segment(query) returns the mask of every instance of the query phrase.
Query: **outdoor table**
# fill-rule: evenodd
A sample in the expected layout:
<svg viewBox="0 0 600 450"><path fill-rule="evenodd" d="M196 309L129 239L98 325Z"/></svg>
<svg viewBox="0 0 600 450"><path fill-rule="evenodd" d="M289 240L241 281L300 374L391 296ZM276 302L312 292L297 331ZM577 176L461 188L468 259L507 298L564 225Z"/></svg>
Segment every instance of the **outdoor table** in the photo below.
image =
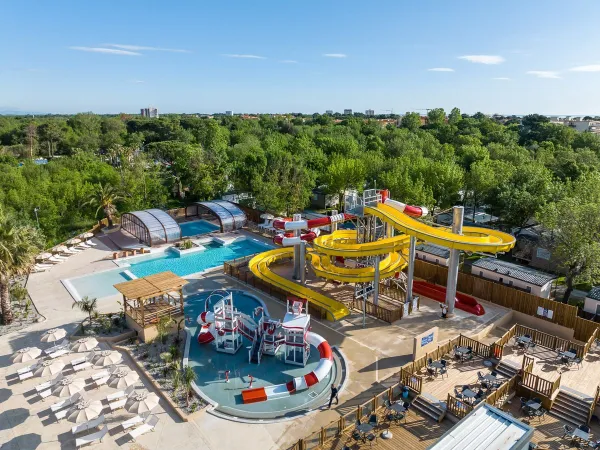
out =
<svg viewBox="0 0 600 450"><path fill-rule="evenodd" d="M365 439L365 435L373 430L373 425L372 425L368 423L364 423L357 426L356 429L362 434L363 440Z"/></svg>
<svg viewBox="0 0 600 450"><path fill-rule="evenodd" d="M466 389L462 391L462 395L467 398L473 401L474 398L476 398L477 394L473 391L469 389Z"/></svg>
<svg viewBox="0 0 600 450"><path fill-rule="evenodd" d="M456 348L455 352L460 354L461 359L464 359L465 355L469 353L471 351L466 347L460 347Z"/></svg>
<svg viewBox="0 0 600 450"><path fill-rule="evenodd" d="M531 400L527 402L526 405L529 409L536 411L537 410L541 407L541 404L532 400Z"/></svg>
<svg viewBox="0 0 600 450"><path fill-rule="evenodd" d="M529 337L521 336L517 338L517 342L520 342L524 344L528 344L531 343L531 338Z"/></svg>
<svg viewBox="0 0 600 450"><path fill-rule="evenodd" d="M561 355L559 356L564 357L568 359L571 360L575 359L577 355L575 353L567 351L564 351L559 354Z"/></svg>
<svg viewBox="0 0 600 450"><path fill-rule="evenodd" d="M483 379L484 379L491 382L495 382L498 381L498 378L495 376L491 374L488 374L483 377Z"/></svg>
<svg viewBox="0 0 600 450"><path fill-rule="evenodd" d="M590 433L577 428L572 432L573 440L589 441L590 437Z"/></svg>
<svg viewBox="0 0 600 450"><path fill-rule="evenodd" d="M398 413L402 413L406 412L406 409L402 404L398 403L394 403L389 406L389 409L393 411Z"/></svg>
<svg viewBox="0 0 600 450"><path fill-rule="evenodd" d="M440 362L442 361L433 361L430 365L430 367L437 368L435 369L440 369L444 367L444 365Z"/></svg>

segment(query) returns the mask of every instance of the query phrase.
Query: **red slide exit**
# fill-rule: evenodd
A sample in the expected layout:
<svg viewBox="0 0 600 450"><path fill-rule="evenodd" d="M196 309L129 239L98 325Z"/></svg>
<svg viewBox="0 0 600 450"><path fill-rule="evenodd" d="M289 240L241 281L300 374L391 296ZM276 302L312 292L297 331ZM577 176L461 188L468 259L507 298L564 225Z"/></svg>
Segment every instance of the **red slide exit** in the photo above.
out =
<svg viewBox="0 0 600 450"><path fill-rule="evenodd" d="M419 281L415 280L413 283L413 292L427 297L440 302L445 302L446 291L445 287L423 281ZM485 311L482 305L480 305L474 297L461 293L457 292L456 296L455 307L469 313L479 316L484 315Z"/></svg>

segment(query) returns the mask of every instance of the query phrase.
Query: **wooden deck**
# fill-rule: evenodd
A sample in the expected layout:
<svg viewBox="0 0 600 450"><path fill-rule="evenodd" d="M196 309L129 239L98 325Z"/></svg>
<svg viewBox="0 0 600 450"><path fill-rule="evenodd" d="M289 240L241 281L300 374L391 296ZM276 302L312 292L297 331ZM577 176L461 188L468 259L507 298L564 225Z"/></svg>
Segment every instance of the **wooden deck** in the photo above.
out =
<svg viewBox="0 0 600 450"><path fill-rule="evenodd" d="M490 369L483 365L484 358L476 356L472 360L463 362L448 360L448 376L441 377L440 375L432 378L425 375L427 370L423 369L420 375L423 377L422 390L442 401L446 401L448 393L454 394L454 387L461 391L462 386L467 385L474 387L478 386L478 377L477 372L480 371L485 375L490 373Z"/></svg>
<svg viewBox="0 0 600 450"><path fill-rule="evenodd" d="M534 428L534 433L532 442L538 445L540 449L544 449L563 450L573 448L582 448L574 444L567 438L562 438L564 432L563 428L564 422L557 418L547 414L541 419L536 418L532 419L525 417L520 409L520 403L518 398L514 398L511 403L506 405L502 409L522 421L528 424ZM600 440L600 426L597 421L593 421L590 425L593 440Z"/></svg>
<svg viewBox="0 0 600 450"><path fill-rule="evenodd" d="M408 449L415 450L424 450L435 442L447 431L453 426L452 422L444 420L441 424L420 415L411 409L407 414L406 421L398 424L383 421L377 431L378 438L372 447L382 450ZM351 437L353 429L352 427L342 435L319 448L325 450L340 450L347 446L353 450L364 448L369 448L369 443L357 442ZM381 433L388 428L394 436L390 439L386 440L380 437ZM378 416L380 421L383 420L383 412Z"/></svg>
<svg viewBox="0 0 600 450"><path fill-rule="evenodd" d="M554 381L561 375L561 385L565 386L591 396L595 395L597 387L600 382L598 375L600 372L600 346L593 346L585 357L581 366L573 364L569 367L561 363L555 351L537 345L534 349L528 351L527 355L535 359L533 369L533 373L549 381ZM505 345L503 358L518 362L520 366L523 360L524 351L514 348L512 339L506 347Z"/></svg>

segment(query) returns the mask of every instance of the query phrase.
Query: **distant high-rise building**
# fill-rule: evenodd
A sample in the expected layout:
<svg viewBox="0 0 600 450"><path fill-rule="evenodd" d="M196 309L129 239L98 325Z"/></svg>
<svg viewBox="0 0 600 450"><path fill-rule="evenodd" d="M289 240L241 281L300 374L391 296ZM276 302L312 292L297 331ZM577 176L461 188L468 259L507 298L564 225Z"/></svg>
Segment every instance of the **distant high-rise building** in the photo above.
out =
<svg viewBox="0 0 600 450"><path fill-rule="evenodd" d="M325 114L329 115L333 115L334 113L334 111L332 110L326 110Z"/></svg>
<svg viewBox="0 0 600 450"><path fill-rule="evenodd" d="M228 116L233 116L233 111L229 110L227 111L225 111L225 115Z"/></svg>
<svg viewBox="0 0 600 450"><path fill-rule="evenodd" d="M351 115L353 114L352 109L344 109L344 110L343 114L346 115Z"/></svg>
<svg viewBox="0 0 600 450"><path fill-rule="evenodd" d="M368 117L373 117L375 114L374 110L370 109L368 109L365 111L365 115Z"/></svg>
<svg viewBox="0 0 600 450"><path fill-rule="evenodd" d="M150 108L143 108L140 110L141 114L142 117L153 118L157 118L159 117L159 113L157 108L153 107L148 107Z"/></svg>

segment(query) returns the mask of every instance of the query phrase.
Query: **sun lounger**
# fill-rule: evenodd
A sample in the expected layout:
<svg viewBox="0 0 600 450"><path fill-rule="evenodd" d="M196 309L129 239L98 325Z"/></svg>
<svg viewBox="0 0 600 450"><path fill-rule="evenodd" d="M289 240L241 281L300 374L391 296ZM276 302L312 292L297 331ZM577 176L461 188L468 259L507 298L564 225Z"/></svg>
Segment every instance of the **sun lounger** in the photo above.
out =
<svg viewBox="0 0 600 450"><path fill-rule="evenodd" d="M85 363L87 360L87 362L91 362L95 355L95 351L93 349L91 352L86 355L72 360L70 363L73 367L79 364Z"/></svg>
<svg viewBox="0 0 600 450"><path fill-rule="evenodd" d="M93 367L93 364L89 362L86 361L86 362L79 364L75 365L73 368L73 369L75 372L79 372L90 368Z"/></svg>
<svg viewBox="0 0 600 450"><path fill-rule="evenodd" d="M51 389L49 389L42 391L38 392L38 394L42 400L44 400L48 397L52 395L52 393Z"/></svg>
<svg viewBox="0 0 600 450"><path fill-rule="evenodd" d="M100 415L100 416L94 419L84 423L77 425L73 426L71 430L73 435L96 428L105 422L105 418L104 415Z"/></svg>
<svg viewBox="0 0 600 450"><path fill-rule="evenodd" d="M106 397L106 401L110 403L121 398L129 396L134 390L135 388L134 386L130 386L123 390L119 391L109 395Z"/></svg>
<svg viewBox="0 0 600 450"><path fill-rule="evenodd" d="M54 359L56 358L64 355L70 353L70 350L67 348L64 348L60 349L55 352L51 353L47 355L50 359Z"/></svg>
<svg viewBox="0 0 600 450"><path fill-rule="evenodd" d="M137 428L129 432L128 435L133 441L140 436L150 431L154 431L154 429L158 422L158 418L153 415L143 424Z"/></svg>
<svg viewBox="0 0 600 450"><path fill-rule="evenodd" d="M35 364L27 366L17 370L17 374L20 375L25 373L34 371L38 366L40 364L36 363Z"/></svg>
<svg viewBox="0 0 600 450"><path fill-rule="evenodd" d="M101 371L96 373L91 376L92 380L96 381L98 380L109 376L111 372L108 371L110 370L103 370Z"/></svg>
<svg viewBox="0 0 600 450"><path fill-rule="evenodd" d="M106 377L100 378L94 381L94 385L96 389L104 385L108 382L109 376L107 375Z"/></svg>
<svg viewBox="0 0 600 450"><path fill-rule="evenodd" d="M64 340L60 343L49 348L44 350L43 352L45 355L49 355L61 349L66 348L69 344L71 342L67 339L62 339Z"/></svg>
<svg viewBox="0 0 600 450"><path fill-rule="evenodd" d="M99 245L95 243L90 240L85 241L85 244L92 246L96 246Z"/></svg>
<svg viewBox="0 0 600 450"><path fill-rule="evenodd" d="M55 254L49 259L54 261L57 260L63 262L67 260L68 258L69 257L62 256L58 254Z"/></svg>
<svg viewBox="0 0 600 450"><path fill-rule="evenodd" d="M82 395L79 392L74 394L70 397L66 399L60 401L51 405L51 411L54 412L58 411L71 405L75 403L81 399Z"/></svg>
<svg viewBox="0 0 600 450"><path fill-rule="evenodd" d="M131 428L134 428L146 422L150 416L150 411L148 411L141 414L122 422L121 425L123 429L123 430L127 430Z"/></svg>
<svg viewBox="0 0 600 450"><path fill-rule="evenodd" d="M122 398L122 399L109 403L109 408L111 412L113 412L119 409L124 408L127 400L127 398Z"/></svg>
<svg viewBox="0 0 600 450"><path fill-rule="evenodd" d="M103 437L107 434L108 430L107 424L102 429L95 433L76 439L76 448L79 448L83 446L97 442L102 442Z"/></svg>
<svg viewBox="0 0 600 450"><path fill-rule="evenodd" d="M42 383L36 386L35 388L38 393L47 390L63 378L63 374L58 374L57 377L52 380Z"/></svg>
<svg viewBox="0 0 600 450"><path fill-rule="evenodd" d="M38 273L47 271L50 267L51 266L42 266L35 264L31 272L34 273Z"/></svg>
<svg viewBox="0 0 600 450"><path fill-rule="evenodd" d="M76 248L87 249L92 247L83 242L82 242L78 244L77 244Z"/></svg>
<svg viewBox="0 0 600 450"><path fill-rule="evenodd" d="M76 254L80 252L80 250L77 250L72 247L71 248L67 248L63 253L67 255L72 255Z"/></svg>
<svg viewBox="0 0 600 450"><path fill-rule="evenodd" d="M54 413L55 418L57 422L58 422L66 417L68 413L69 409L65 408L66 409L62 409Z"/></svg>
<svg viewBox="0 0 600 450"><path fill-rule="evenodd" d="M21 382L33 377L34 376L33 372L26 372L18 375L19 379Z"/></svg>
<svg viewBox="0 0 600 450"><path fill-rule="evenodd" d="M54 265L62 263L64 261L61 259L56 258L53 254L53 256L45 260L46 263L52 264Z"/></svg>

